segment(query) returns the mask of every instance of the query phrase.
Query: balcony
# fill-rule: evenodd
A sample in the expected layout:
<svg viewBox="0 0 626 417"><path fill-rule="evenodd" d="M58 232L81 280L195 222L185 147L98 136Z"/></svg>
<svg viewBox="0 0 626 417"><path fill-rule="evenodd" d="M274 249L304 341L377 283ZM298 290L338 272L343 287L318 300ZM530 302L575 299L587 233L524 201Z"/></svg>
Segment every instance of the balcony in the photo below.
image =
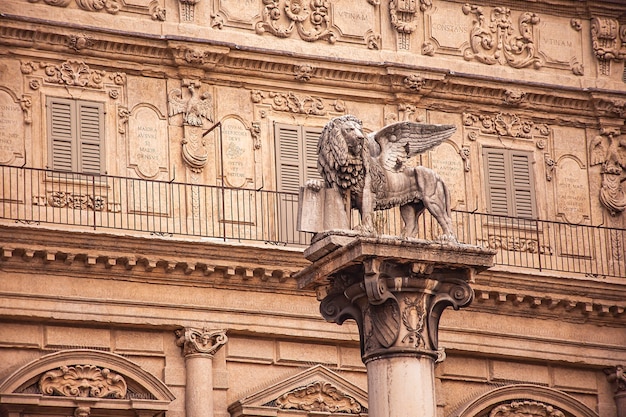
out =
<svg viewBox="0 0 626 417"><path fill-rule="evenodd" d="M305 246L311 240L311 234L298 232L295 227L298 208L298 195L271 191L221 187L176 182L158 181L103 175L99 176L6 166L0 166L2 185L0 193L0 219L34 225L60 225L64 227L108 231L117 230L165 236L256 242L274 245ZM626 278L626 229L571 224L551 221L505 217L473 212L452 211L453 221L459 241L497 250L495 264L544 271L555 271L595 278ZM397 236L402 225L396 209L376 214L375 224L381 233ZM442 232L428 213L421 217L420 238L436 239Z"/></svg>

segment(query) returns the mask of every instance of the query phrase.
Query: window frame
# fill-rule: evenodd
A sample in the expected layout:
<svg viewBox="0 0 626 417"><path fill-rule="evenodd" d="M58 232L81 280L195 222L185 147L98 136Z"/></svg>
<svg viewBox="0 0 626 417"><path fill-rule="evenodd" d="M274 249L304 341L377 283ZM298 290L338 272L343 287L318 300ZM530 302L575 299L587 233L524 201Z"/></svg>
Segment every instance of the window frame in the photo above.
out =
<svg viewBox="0 0 626 417"><path fill-rule="evenodd" d="M48 149L47 162L48 168L58 172L70 172L88 175L101 175L105 173L105 118L106 112L105 103L100 101L72 99L53 96L46 96L46 103L47 151Z"/></svg>

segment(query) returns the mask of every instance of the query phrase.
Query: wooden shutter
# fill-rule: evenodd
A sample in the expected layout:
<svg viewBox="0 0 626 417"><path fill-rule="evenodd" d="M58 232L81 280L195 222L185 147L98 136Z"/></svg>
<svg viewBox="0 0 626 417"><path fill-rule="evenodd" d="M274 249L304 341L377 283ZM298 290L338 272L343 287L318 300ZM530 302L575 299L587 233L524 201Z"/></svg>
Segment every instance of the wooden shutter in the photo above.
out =
<svg viewBox="0 0 626 417"><path fill-rule="evenodd" d="M47 102L48 113L49 151L49 163L52 170L72 171L74 167L74 161L76 138L76 131L72 117L75 112L75 102L72 100L53 98L48 97Z"/></svg>
<svg viewBox="0 0 626 417"><path fill-rule="evenodd" d="M300 138L300 127L287 125L276 123L275 128L276 151L277 169L277 183L278 191L297 193L302 180L300 166L303 153L302 144Z"/></svg>
<svg viewBox="0 0 626 417"><path fill-rule="evenodd" d="M275 130L277 169L277 183L279 191L298 193L300 186L310 179L321 179L317 166L317 160L318 156L317 149L318 138L323 128L315 127L309 127L281 124L275 123Z"/></svg>
<svg viewBox="0 0 626 417"><path fill-rule="evenodd" d="M305 159L304 164L306 168L304 174L304 181L312 179L321 179L321 176L317 167L318 153L317 149L319 137L323 128L303 127L303 132L305 147Z"/></svg>
<svg viewBox="0 0 626 417"><path fill-rule="evenodd" d="M487 202L490 213L509 216L531 218L536 216L534 182L530 153L512 150L484 148L483 153L485 168Z"/></svg>
<svg viewBox="0 0 626 417"><path fill-rule="evenodd" d="M75 171L93 174L100 174L103 170L103 160L102 156L104 129L104 104L92 102L48 97L47 102L48 111L49 157L50 165L53 170L68 171Z"/></svg>
<svg viewBox="0 0 626 417"><path fill-rule="evenodd" d="M102 134L104 125L103 120L103 103L78 102L78 146L79 150L78 157L78 171L83 173L98 174L102 172Z"/></svg>

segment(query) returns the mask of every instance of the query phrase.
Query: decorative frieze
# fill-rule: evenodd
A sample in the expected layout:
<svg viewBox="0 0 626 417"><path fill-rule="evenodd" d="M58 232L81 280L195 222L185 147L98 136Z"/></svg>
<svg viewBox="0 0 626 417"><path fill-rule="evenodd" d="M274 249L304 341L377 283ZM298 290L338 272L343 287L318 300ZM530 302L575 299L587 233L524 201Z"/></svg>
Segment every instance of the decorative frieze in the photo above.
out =
<svg viewBox="0 0 626 417"><path fill-rule="evenodd" d="M493 234L489 234L486 238L481 238L477 239L477 245L485 248L499 250L503 250L515 252L525 252L533 254L549 255L553 255L554 251L550 245L540 245L537 239L513 236L505 236Z"/></svg>
<svg viewBox="0 0 626 417"><path fill-rule="evenodd" d="M226 344L228 339L226 335L226 330L214 330L190 328L185 328L174 331L177 338L176 342L177 346L182 347L184 356L200 353L213 356L222 346Z"/></svg>
<svg viewBox="0 0 626 417"><path fill-rule="evenodd" d="M469 60L475 59L480 62L491 65L495 64L508 65L514 68L523 68L531 66L538 68L542 67L542 62L538 55L533 32L533 27L539 23L540 19L535 13L525 12L520 15L518 22L518 30L519 34L515 34L515 26L511 18L511 12L509 8L503 7L496 7L491 10L489 19L487 18L481 6L466 4L461 8L465 15L474 14L473 26L470 33L470 47L464 51L464 59Z"/></svg>
<svg viewBox="0 0 626 417"><path fill-rule="evenodd" d="M530 119L511 113L500 112L494 115L483 114L463 113L463 124L467 127L475 127L479 129L481 134L493 134L501 136L507 136L515 138L530 139L535 139L539 137L544 137L550 135L550 127L546 124L540 123L536 123Z"/></svg>
<svg viewBox="0 0 626 417"><path fill-rule="evenodd" d="M119 212L119 207L113 206L108 208L112 210L107 210L107 204L106 197L102 196L75 193L59 191L53 191L41 196L34 196L32 200L33 205L40 206L48 205L52 207L82 210L105 211L115 211Z"/></svg>
<svg viewBox="0 0 626 417"><path fill-rule="evenodd" d="M302 410L311 412L353 414L359 414L364 408L355 398L343 392L335 386L327 382L319 381L315 381L305 386L294 389L282 395L274 401L276 406L281 409L287 409Z"/></svg>
<svg viewBox="0 0 626 417"><path fill-rule="evenodd" d="M251 93L251 99L254 104L268 104L273 111L322 116L327 114L332 111L341 113L345 111L345 106L341 100L336 100L330 103L326 100L320 97L305 95L300 95L293 92L266 92L254 89Z"/></svg>
<svg viewBox="0 0 626 417"><path fill-rule="evenodd" d="M73 366L62 366L58 369L47 372L39 379L39 386L43 395L54 395L78 397L113 398L120 399L126 397L127 387L125 379L120 375L105 368L100 368L93 365L77 365Z"/></svg>

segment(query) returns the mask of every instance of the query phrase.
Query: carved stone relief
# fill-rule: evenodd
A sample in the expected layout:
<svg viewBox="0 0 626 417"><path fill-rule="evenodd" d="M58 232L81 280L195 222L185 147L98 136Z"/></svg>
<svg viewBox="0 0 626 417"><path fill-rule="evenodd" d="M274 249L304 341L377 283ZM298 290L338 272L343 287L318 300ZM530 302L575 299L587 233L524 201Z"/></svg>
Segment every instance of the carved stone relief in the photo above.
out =
<svg viewBox="0 0 626 417"><path fill-rule="evenodd" d="M511 9L504 7L494 7L489 14L489 20L485 16L485 12L481 6L465 4L461 9L465 15L474 15L473 26L470 32L469 47L464 52L464 59L469 60L475 59L480 62L491 65L495 64L508 65L514 68L522 68L530 66L537 68L542 67L542 61L538 55L534 37L534 26L538 24L541 19L535 13L525 12L519 15L517 33L515 35L515 26L511 18Z"/></svg>
<svg viewBox="0 0 626 417"><path fill-rule="evenodd" d="M213 15L213 26L219 28L226 26L243 27L244 22L251 22L259 35L267 33L280 38L288 38L296 36L305 41L312 42L323 40L333 44L339 40L345 42L365 44L369 49L378 49L380 45L380 34L376 29L379 24L379 19L376 13L378 2L368 1L371 7L363 7L363 3L353 2L344 2L331 8L329 2L320 0L301 1L281 0L263 0L263 10L259 15L253 7L241 5L235 5L232 0L220 0L217 11Z"/></svg>
<svg viewBox="0 0 626 417"><path fill-rule="evenodd" d="M345 393L330 383L319 381L315 381L305 386L295 389L280 396L274 401L277 407L283 409L291 409L308 411L312 412L333 413L359 414L364 408L356 399Z"/></svg>
<svg viewBox="0 0 626 417"><path fill-rule="evenodd" d="M507 136L515 138L529 139L538 141L546 137L550 134L550 129L548 125L541 123L536 123L529 119L514 113L507 113L501 112L493 115L483 114L463 113L463 122L464 126L478 128L481 134L493 134L501 136ZM544 146L538 143L538 147Z"/></svg>
<svg viewBox="0 0 626 417"><path fill-rule="evenodd" d="M345 111L345 107L342 101L336 100L331 102L320 97L304 95L300 95L292 92L266 92L254 89L251 93L251 99L254 104L267 104L275 111L309 115L315 115L322 116L326 115L330 112L337 112L341 113Z"/></svg>
<svg viewBox="0 0 626 417"><path fill-rule="evenodd" d="M524 400L514 401L507 404L503 404L496 407L490 412L489 417L533 417L537 416L548 417L565 417L565 414L554 406L545 404L540 402Z"/></svg>
<svg viewBox="0 0 626 417"><path fill-rule="evenodd" d="M125 379L120 375L105 368L100 368L93 365L76 365L74 366L62 366L57 370L49 371L42 376L39 381L39 386L43 395L53 395L104 398L115 398L120 399L126 396L127 387Z"/></svg>
<svg viewBox="0 0 626 417"><path fill-rule="evenodd" d="M624 135L617 129L603 128L598 136L591 141L590 148L590 165L593 166L601 164L601 175L602 179L600 193L600 201L609 211L612 216L620 214L626 209L626 192L624 189L624 184L626 180L626 135Z"/></svg>
<svg viewBox="0 0 626 417"><path fill-rule="evenodd" d="M213 122L213 110L212 95L206 91L200 94L201 85L200 81L189 80L183 79L182 84L189 92L186 99L181 89L177 88L170 91L168 95L168 102L169 116L172 117L182 113L184 124L192 126L202 126L205 120Z"/></svg>
<svg viewBox="0 0 626 417"><path fill-rule="evenodd" d="M82 10L94 12L105 11L111 14L117 14L121 8L121 3L117 0L44 0L43 3L53 6L62 7L67 7L69 4L74 2ZM31 3L37 3L41 0L27 0Z"/></svg>
<svg viewBox="0 0 626 417"><path fill-rule="evenodd" d="M599 61L600 75L610 75L610 62L613 60L623 60L626 56L626 25L620 25L617 19L606 17L594 17L591 21L591 28L592 46L595 56Z"/></svg>
<svg viewBox="0 0 626 417"><path fill-rule="evenodd" d="M190 328L185 328L174 331L177 338L176 345L183 348L183 355L197 354L198 353L213 356L222 346L226 344L228 340L225 330L214 330Z"/></svg>

